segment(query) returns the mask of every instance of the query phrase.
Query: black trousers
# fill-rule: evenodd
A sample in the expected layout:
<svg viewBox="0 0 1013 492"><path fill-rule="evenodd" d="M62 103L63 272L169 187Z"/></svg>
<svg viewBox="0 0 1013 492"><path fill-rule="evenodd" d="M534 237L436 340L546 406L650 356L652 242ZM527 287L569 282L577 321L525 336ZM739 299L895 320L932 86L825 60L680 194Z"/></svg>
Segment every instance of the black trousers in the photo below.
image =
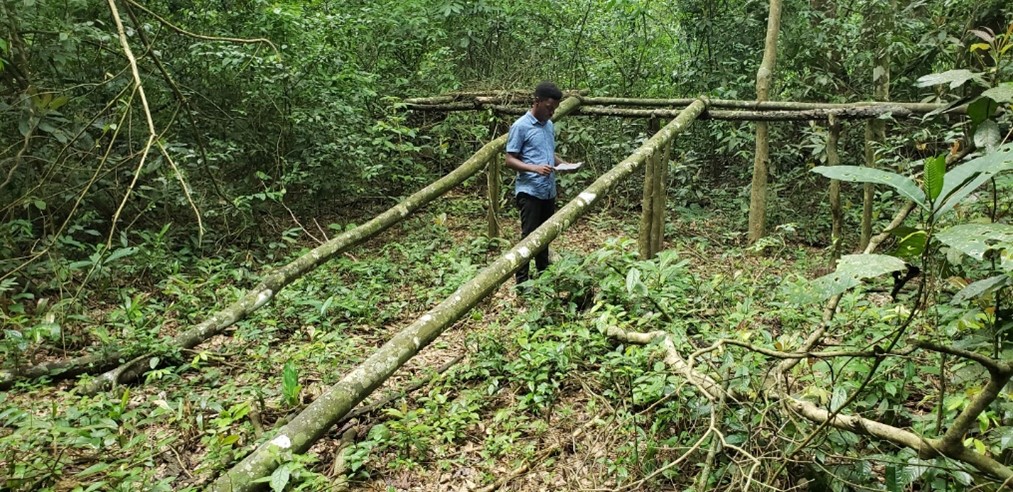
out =
<svg viewBox="0 0 1013 492"><path fill-rule="evenodd" d="M522 192L516 195L516 202L520 211L522 240L551 217L556 210L556 199L543 200ZM536 253L535 258L536 267L539 272L549 268L549 248L548 247ZM521 267L516 273L516 283L520 284L529 279L530 271L530 262Z"/></svg>

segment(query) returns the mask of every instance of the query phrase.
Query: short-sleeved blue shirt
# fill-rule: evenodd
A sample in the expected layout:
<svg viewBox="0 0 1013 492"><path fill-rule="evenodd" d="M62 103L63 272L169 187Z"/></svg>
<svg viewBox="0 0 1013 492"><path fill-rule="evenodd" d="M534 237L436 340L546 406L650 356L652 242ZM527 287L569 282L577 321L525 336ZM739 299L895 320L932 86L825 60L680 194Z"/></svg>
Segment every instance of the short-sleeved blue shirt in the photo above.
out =
<svg viewBox="0 0 1013 492"><path fill-rule="evenodd" d="M541 122L529 111L513 123L509 131L506 147L506 153L516 154L523 163L535 165L550 165L555 167L555 151L554 128L552 121ZM556 195L555 173L544 176L534 172L520 171L517 176L514 194L525 193L540 199L554 199Z"/></svg>

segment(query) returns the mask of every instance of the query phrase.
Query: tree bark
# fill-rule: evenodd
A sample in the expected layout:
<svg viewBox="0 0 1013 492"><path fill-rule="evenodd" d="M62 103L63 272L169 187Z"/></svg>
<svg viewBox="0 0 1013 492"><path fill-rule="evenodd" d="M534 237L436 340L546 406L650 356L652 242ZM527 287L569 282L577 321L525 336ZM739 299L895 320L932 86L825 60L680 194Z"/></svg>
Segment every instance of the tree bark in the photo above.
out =
<svg viewBox="0 0 1013 492"><path fill-rule="evenodd" d="M377 235L480 171L489 160L502 154L507 136L503 135L484 146L454 171L427 186L363 225L339 235L286 265L268 274L259 284L236 301L198 325L177 335L165 343L169 346L190 349L211 337L220 334L227 328L269 302L283 288L340 253ZM137 357L141 353L122 347L113 347L100 352L67 360L0 372L0 389L9 387L17 379L51 376L68 377L84 373L99 371L114 366L124 359L131 359L124 364L95 378L82 389L88 394L101 391L116 383L133 380L150 367L148 357ZM560 118L580 105L579 98L569 98L561 104L553 118ZM52 371L61 371L58 375Z"/></svg>
<svg viewBox="0 0 1013 492"><path fill-rule="evenodd" d="M829 187L829 199L832 218L831 243L831 256L830 260L832 268L836 263L836 260L840 258L841 250L841 241L843 217L840 194L841 188L841 184L839 180L831 180ZM828 166L836 166L840 165L840 158L838 152L838 144L841 128L839 122L834 118L830 118L828 140L826 149Z"/></svg>
<svg viewBox="0 0 1013 492"><path fill-rule="evenodd" d="M656 255L663 249L665 219L667 211L667 190L668 168L673 143L669 141L656 157L655 170L655 176L653 197L654 201L652 208L653 215L652 222L652 248L651 257Z"/></svg>
<svg viewBox="0 0 1013 492"><path fill-rule="evenodd" d="M764 236L769 153L768 140L769 128L767 123L761 121L756 124L756 148L754 160L753 177L750 192L750 204L748 224L748 239L751 244ZM777 40L780 28L781 6L781 0L770 0L770 6L763 58L756 77L756 101L764 101L768 99L775 66Z"/></svg>
<svg viewBox="0 0 1013 492"><path fill-rule="evenodd" d="M863 101L851 103L835 103L776 101L759 101L712 99L708 108L716 108L749 110L796 111L845 109L861 107L876 107L886 105L900 107L914 113L923 114L944 109L946 104L905 102L884 103L880 101ZM405 100L409 109L425 111L451 111L470 110L489 107L500 107L504 111L518 112L528 110L522 106L509 106L517 103L520 99L508 97L477 97L473 99L445 97L439 98ZM582 97L582 112L592 109L618 109L649 108L679 110L692 103L695 99L664 99L597 97ZM966 112L966 104L951 109L946 112L962 114ZM600 106L611 106L614 108L600 108ZM630 113L639 117L642 114Z"/></svg>
<svg viewBox="0 0 1013 492"><path fill-rule="evenodd" d="M487 235L490 239L499 237L500 231L498 219L501 188L501 157L498 153L494 158L490 159L487 168L487 190L488 194L487 229Z"/></svg>
<svg viewBox="0 0 1013 492"><path fill-rule="evenodd" d="M873 96L875 100L884 102L889 101L890 73L891 58L889 49L890 45L889 39L893 28L893 17L896 10L896 0L892 0L887 11L878 10L875 2L869 7L876 10L872 16L874 27L874 32L878 33L876 40L876 67L873 72L874 92ZM866 122L865 141L865 165L872 168L877 167L878 158L878 148L886 141L886 122L880 119L873 119ZM860 248L865 248L868 244L871 237L873 204L875 192L875 186L870 183L864 183L863 209L860 244Z"/></svg>
<svg viewBox="0 0 1013 492"><path fill-rule="evenodd" d="M269 475L278 464L277 455L290 450L296 453L304 452L336 422L386 380L401 366L440 335L444 329L462 317L482 299L495 290L523 264L528 264L534 252L543 248L617 185L643 165L647 158L693 122L705 108L706 103L702 99L690 107L640 147L636 152L599 178L537 229L463 285L447 298L396 335L278 431L273 439L265 443L214 482L208 490L212 492L233 492L253 490L254 480Z"/></svg>
<svg viewBox="0 0 1013 492"><path fill-rule="evenodd" d="M825 120L834 117L841 119L865 119L878 118L888 113L895 117L912 117L924 114L900 104L892 103L872 105L858 103L837 108L797 109L709 110L700 119L743 121L802 121ZM682 109L643 109L612 107L582 107L571 116L610 116L626 118L671 118L677 116ZM495 105L485 106L474 106L466 104L433 106L417 106L412 109L419 110L438 110L443 111L470 110L488 108L499 114L510 115L521 115L527 112L528 108L516 106Z"/></svg>
<svg viewBox="0 0 1013 492"><path fill-rule="evenodd" d="M642 197L642 206L638 239L638 247L640 259L645 260L653 257L653 239L654 209L655 203L654 194L656 190L655 184L657 167L657 154L652 154L648 158L645 166ZM658 119L653 118L649 120L648 128L651 135L657 132L660 124Z"/></svg>

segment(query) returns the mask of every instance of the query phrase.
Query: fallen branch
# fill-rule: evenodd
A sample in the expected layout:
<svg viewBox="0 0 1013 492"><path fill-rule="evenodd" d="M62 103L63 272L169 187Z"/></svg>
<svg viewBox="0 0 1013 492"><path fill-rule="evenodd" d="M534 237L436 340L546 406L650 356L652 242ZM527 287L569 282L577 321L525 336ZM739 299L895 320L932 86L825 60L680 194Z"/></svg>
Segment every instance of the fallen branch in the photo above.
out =
<svg viewBox="0 0 1013 492"><path fill-rule="evenodd" d="M988 404L994 400L1013 372L1003 372L991 379L986 387L961 414L943 437L938 439L926 438L904 429L856 416L841 414L831 415L830 411L820 408L811 402L805 401L771 388L765 391L767 398L784 402L786 406L811 422L881 439L916 451L921 458L926 459L942 456L970 465L982 473L1000 480L1013 479L1013 470L993 459L977 453L963 445L962 436ZM700 387L698 381L714 381L711 377L695 369L677 352L669 334L662 332L653 332L649 334L626 332L616 327L609 327L608 335L630 343L658 343L665 351L665 361L673 372L684 377L703 391L707 391L706 386ZM1003 370L1012 371L1008 365L1002 365ZM669 361L682 361L674 365ZM750 395L741 395L744 399Z"/></svg>

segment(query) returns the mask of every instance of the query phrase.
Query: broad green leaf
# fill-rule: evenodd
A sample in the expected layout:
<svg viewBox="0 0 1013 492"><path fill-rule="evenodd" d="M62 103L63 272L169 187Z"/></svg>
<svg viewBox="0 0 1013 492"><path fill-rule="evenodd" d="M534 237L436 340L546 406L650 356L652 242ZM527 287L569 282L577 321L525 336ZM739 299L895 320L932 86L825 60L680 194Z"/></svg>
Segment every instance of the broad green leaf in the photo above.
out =
<svg viewBox="0 0 1013 492"><path fill-rule="evenodd" d="M906 266L904 261L894 256L870 254L844 255L839 261L835 272L816 279L811 282L809 292L810 296L808 300L812 302L817 302L825 300L859 285L863 279L874 278L892 272L903 270Z"/></svg>
<svg viewBox="0 0 1013 492"><path fill-rule="evenodd" d="M1013 82L1007 82L984 91L981 95L981 97L989 98L997 103L1008 103L1013 102Z"/></svg>
<svg viewBox="0 0 1013 492"><path fill-rule="evenodd" d="M987 252L993 250L1009 249L1013 244L1013 225L999 224L962 224L950 228L937 234L936 238L944 244L978 260L983 261ZM1013 264L1004 255L1002 264L1005 270Z"/></svg>
<svg viewBox="0 0 1013 492"><path fill-rule="evenodd" d="M291 469L287 464L279 467L272 473L270 481L270 486L273 492L282 492L290 479Z"/></svg>
<svg viewBox="0 0 1013 492"><path fill-rule="evenodd" d="M1010 277L1004 274L973 282L965 287L954 296L951 302L957 304L976 298L1009 284Z"/></svg>
<svg viewBox="0 0 1013 492"><path fill-rule="evenodd" d="M940 196L946 201L934 212L937 217L951 209L968 195L997 173L1013 168L1013 144L1008 144L998 148L992 152L955 167L948 172Z"/></svg>
<svg viewBox="0 0 1013 492"><path fill-rule="evenodd" d="M927 238L927 232L919 230L905 236L901 240L893 252L893 256L904 258L915 258L921 255L925 249Z"/></svg>
<svg viewBox="0 0 1013 492"><path fill-rule="evenodd" d="M967 114L974 124L977 125L989 118L995 113L998 108L998 105L995 101L988 97L979 97L969 104L967 108Z"/></svg>
<svg viewBox="0 0 1013 492"><path fill-rule="evenodd" d="M641 280L641 272L635 268L631 268L627 274L626 285L627 292L631 295L647 296L647 287Z"/></svg>
<svg viewBox="0 0 1013 492"><path fill-rule="evenodd" d="M964 69L952 70L939 73L935 73L923 76L918 79L916 83L916 87L926 87L944 84L948 84L951 89L956 88L971 80L982 82L983 80L980 73L974 72Z"/></svg>
<svg viewBox="0 0 1013 492"><path fill-rule="evenodd" d="M101 472L109 468L111 464L102 462L104 463L97 463L88 467L75 475L75 477L84 478Z"/></svg>
<svg viewBox="0 0 1013 492"><path fill-rule="evenodd" d="M892 187L908 198L926 209L925 195L915 182L904 176L883 170L865 167L853 166L821 166L813 169L812 171L823 175L829 178L843 181L885 184Z"/></svg>
<svg viewBox="0 0 1013 492"><path fill-rule="evenodd" d="M927 158L924 164L925 186L930 201L934 201L938 198L943 186L946 167L946 154L938 156Z"/></svg>
<svg viewBox="0 0 1013 492"><path fill-rule="evenodd" d="M62 95L53 99L49 104L49 109L54 111L65 105L70 99L68 96Z"/></svg>
<svg viewBox="0 0 1013 492"><path fill-rule="evenodd" d="M974 142L977 147L986 149L990 152L994 150L995 146L999 144L1002 138L999 127L995 120L991 119L987 119L979 124L974 135Z"/></svg>

